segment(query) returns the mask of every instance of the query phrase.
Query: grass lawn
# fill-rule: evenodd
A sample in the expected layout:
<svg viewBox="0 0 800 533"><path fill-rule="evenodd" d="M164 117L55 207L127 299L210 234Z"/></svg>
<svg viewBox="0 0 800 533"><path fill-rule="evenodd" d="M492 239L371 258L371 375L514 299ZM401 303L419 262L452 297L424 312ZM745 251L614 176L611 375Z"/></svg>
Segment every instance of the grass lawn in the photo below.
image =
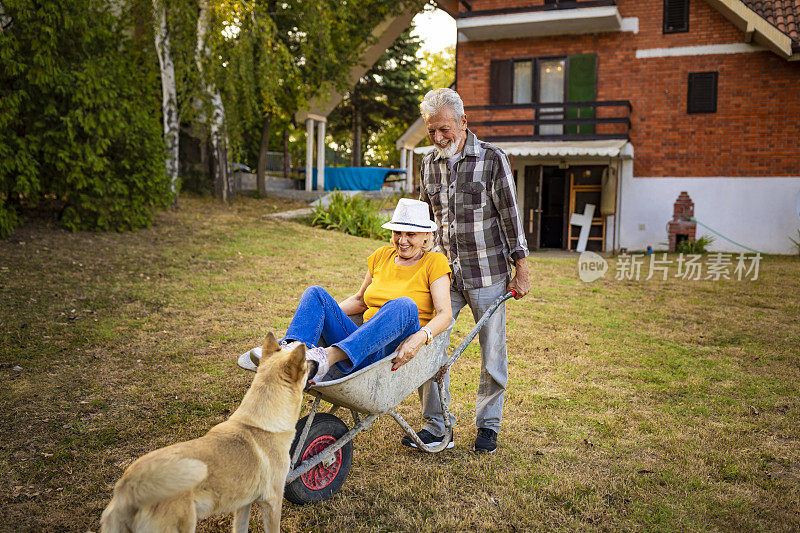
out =
<svg viewBox="0 0 800 533"><path fill-rule="evenodd" d="M353 468L342 490L327 502L306 507L284 503L284 531L476 531L601 530L691 531L714 530L800 531L800 260L796 257L764 257L757 281L615 281L613 258L607 277L589 284L579 281L576 258L532 257L533 292L508 308L509 381L498 453L486 457L472 454L474 404L480 355L475 341L452 371L453 412L458 418L455 449L432 456L400 447L401 429L387 416L356 438ZM133 459L158 447L199 436L234 411L253 376L235 366L235 356L263 341L266 331L284 332L302 290L309 284L322 284L340 299L355 291L363 278L366 257L381 243L262 217L267 212L297 207L284 201L243 199L227 207L210 200L184 197L178 209L159 214L152 228L132 233L67 233L44 222L29 222L0 245L0 531L95 531L116 479ZM411 396L399 409L415 428L420 425L419 400ZM203 520L198 531L228 531L230 516ZM462 313L452 340L456 344L470 328L473 320Z"/></svg>

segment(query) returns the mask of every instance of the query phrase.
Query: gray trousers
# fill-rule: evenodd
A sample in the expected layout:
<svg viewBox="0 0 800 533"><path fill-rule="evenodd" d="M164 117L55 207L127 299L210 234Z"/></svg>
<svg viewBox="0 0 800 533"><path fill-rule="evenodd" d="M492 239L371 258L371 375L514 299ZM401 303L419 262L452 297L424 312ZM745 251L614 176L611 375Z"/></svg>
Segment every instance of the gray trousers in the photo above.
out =
<svg viewBox="0 0 800 533"><path fill-rule="evenodd" d="M485 324L479 333L479 340L481 351L481 372L477 394L475 423L478 428L488 428L499 432L507 378L506 320L505 303L503 303ZM458 317L459 313L465 305L469 305L475 320L479 320L488 307L499 297L506 293L506 281L483 288L459 291L451 287L451 303L454 319ZM444 435L445 429L436 382L430 381L418 388L423 410L424 429L436 435ZM449 390L450 376L448 371L443 380L443 392L446 405L450 407L450 394ZM450 416L453 426L456 420L451 412Z"/></svg>

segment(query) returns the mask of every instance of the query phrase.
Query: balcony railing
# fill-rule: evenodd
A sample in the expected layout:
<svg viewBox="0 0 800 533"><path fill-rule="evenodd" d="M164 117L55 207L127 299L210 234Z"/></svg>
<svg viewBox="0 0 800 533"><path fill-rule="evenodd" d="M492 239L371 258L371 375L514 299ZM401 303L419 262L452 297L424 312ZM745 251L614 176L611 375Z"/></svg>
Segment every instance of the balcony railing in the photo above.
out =
<svg viewBox="0 0 800 533"><path fill-rule="evenodd" d="M498 142L579 140L630 139L632 105L626 100L607 101L492 105L467 106L465 110L468 114L470 128L482 139Z"/></svg>

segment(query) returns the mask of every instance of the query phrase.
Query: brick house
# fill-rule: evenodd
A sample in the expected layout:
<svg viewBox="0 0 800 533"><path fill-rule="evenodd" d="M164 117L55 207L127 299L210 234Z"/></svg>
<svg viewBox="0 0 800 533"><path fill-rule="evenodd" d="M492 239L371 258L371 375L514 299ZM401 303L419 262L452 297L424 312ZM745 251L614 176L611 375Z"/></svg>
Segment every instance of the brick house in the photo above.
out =
<svg viewBox="0 0 800 533"><path fill-rule="evenodd" d="M666 248L675 201L689 202L698 221L738 242L767 253L796 253L789 238L798 236L800 200L800 0L460 0L456 17L458 30L456 86L465 103L470 128L480 138L502 147L511 159L530 248L575 249L579 231L568 223L571 213L583 213L586 204L596 205L588 248L598 250ZM718 237L711 250L742 251L738 246ZM677 238L693 238L709 232L699 226L693 236L690 228Z"/></svg>

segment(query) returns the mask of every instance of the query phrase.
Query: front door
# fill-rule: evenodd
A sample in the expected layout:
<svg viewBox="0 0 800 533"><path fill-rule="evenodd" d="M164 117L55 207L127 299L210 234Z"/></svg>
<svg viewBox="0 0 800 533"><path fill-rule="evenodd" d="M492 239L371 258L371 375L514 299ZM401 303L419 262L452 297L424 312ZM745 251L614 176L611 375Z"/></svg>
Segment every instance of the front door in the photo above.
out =
<svg viewBox="0 0 800 533"><path fill-rule="evenodd" d="M534 251L541 248L562 249L567 247L566 225L568 221L568 206L569 184L564 170L554 166L542 166L525 166L523 217L524 229L529 248Z"/></svg>
<svg viewBox="0 0 800 533"><path fill-rule="evenodd" d="M538 250L540 247L542 187L542 166L526 166L524 188L525 193L524 204L524 218L523 222L526 239L530 250Z"/></svg>
<svg viewBox="0 0 800 533"><path fill-rule="evenodd" d="M565 170L555 166L543 166L542 171L542 191L541 210L542 208L540 239L539 243L541 248L562 249L566 248L565 230L568 220L567 207L568 189L569 185L566 176Z"/></svg>

